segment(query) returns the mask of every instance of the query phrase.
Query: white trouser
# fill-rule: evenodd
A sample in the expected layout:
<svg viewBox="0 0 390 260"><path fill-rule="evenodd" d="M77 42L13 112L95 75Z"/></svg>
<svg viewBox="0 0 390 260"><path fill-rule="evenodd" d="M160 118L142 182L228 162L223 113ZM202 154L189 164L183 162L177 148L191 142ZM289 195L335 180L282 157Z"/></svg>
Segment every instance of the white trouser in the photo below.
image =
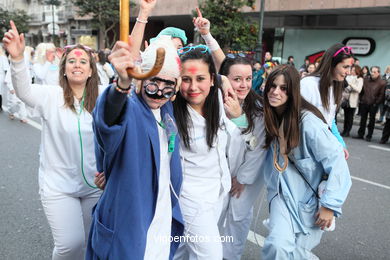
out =
<svg viewBox="0 0 390 260"><path fill-rule="evenodd" d="M231 206L227 210L225 219L221 219L220 227L221 235L228 236L234 238L229 242L223 243L223 253L224 259L231 260L240 260L242 254L244 250L252 219L253 213L253 207L247 212L247 216L239 220L234 220L233 212ZM227 221L224 223L221 221Z"/></svg>
<svg viewBox="0 0 390 260"><path fill-rule="evenodd" d="M21 120L23 120L27 119L27 112L25 104L14 94L10 94L9 92L8 97L7 105L8 111L9 113L15 116Z"/></svg>
<svg viewBox="0 0 390 260"><path fill-rule="evenodd" d="M219 220L223 204L224 195L221 195L219 199L215 203L202 202L198 203L184 197L180 197L180 204L185 224L184 236L185 242L182 242L175 254L174 259L179 260L187 259L192 260L221 260L223 255L222 246L218 225L218 220Z"/></svg>
<svg viewBox="0 0 390 260"><path fill-rule="evenodd" d="M46 195L41 195L42 204L51 229L54 241L54 246L52 258L54 260L78 260L84 259L86 242L87 241L91 222L92 209L101 195L101 191L99 190L83 197L73 197L64 194Z"/></svg>

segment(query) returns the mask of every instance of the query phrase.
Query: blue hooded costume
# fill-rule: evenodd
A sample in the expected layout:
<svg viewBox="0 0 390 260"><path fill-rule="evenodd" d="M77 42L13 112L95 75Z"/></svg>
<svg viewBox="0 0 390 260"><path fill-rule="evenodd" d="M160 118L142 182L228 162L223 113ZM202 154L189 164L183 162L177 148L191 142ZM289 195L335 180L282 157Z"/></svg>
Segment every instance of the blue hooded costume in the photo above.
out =
<svg viewBox="0 0 390 260"><path fill-rule="evenodd" d="M154 216L159 186L158 180L160 165L160 148L158 132L155 117L146 103L137 95L128 98L118 124L109 127L104 120L104 113L109 87L103 93L98 100L93 114L96 145L97 168L99 172L105 171L106 183L104 192L94 209L86 256L86 259L143 259L145 251L147 232ZM179 136L175 141L175 149L171 155L170 168L170 180L175 193L179 194L182 180L182 176L179 152ZM182 236L184 226L177 198L171 190L172 218L171 237ZM161 118L167 113L174 119L172 103L168 101L161 109ZM171 242L170 259L172 259L179 243Z"/></svg>

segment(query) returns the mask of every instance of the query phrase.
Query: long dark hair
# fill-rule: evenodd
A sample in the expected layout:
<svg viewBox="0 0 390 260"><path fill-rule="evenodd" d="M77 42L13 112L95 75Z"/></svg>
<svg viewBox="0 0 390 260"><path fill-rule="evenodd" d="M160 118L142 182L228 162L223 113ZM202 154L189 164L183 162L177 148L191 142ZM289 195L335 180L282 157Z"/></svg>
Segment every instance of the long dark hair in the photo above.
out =
<svg viewBox="0 0 390 260"><path fill-rule="evenodd" d="M311 75L320 77L320 92L322 104L326 110L329 110L329 87L333 84L333 92L335 103L339 106L341 102L342 95L344 83L344 81L333 81L333 73L336 66L345 59L353 57L352 51L348 54L341 50L335 57L333 57L335 53L346 46L340 43L337 43L332 46L325 52L319 65L316 69Z"/></svg>
<svg viewBox="0 0 390 260"><path fill-rule="evenodd" d="M251 88L244 101L242 108L248 120L248 127L242 131L243 134L252 132L255 126L254 123L255 118L263 114L263 110L262 106L263 102L262 98ZM226 57L224 61L222 62L219 73L222 75L228 76L230 74L230 70L231 66L236 65L245 65L252 66L250 61L244 57L236 56L238 57L232 58Z"/></svg>
<svg viewBox="0 0 390 260"><path fill-rule="evenodd" d="M299 125L303 110L306 110L311 112L321 119L324 123L326 122L320 111L314 106L305 100L300 94L300 77L298 72L294 67L287 65L281 65L273 70L269 76L264 89L264 113L265 129L266 135L264 148L269 148L273 140L277 139L279 136L279 128L282 121L284 121L283 129L287 146L286 147L286 154L290 153L291 150L299 145L300 137L299 131L300 133ZM273 86L274 88L274 80L281 75L283 74L287 89L286 95L287 93L288 98L286 103L284 112L280 115L277 114L275 108L271 107L268 98L268 93Z"/></svg>
<svg viewBox="0 0 390 260"><path fill-rule="evenodd" d="M92 70L91 75L87 80L85 88L85 97L84 106L86 110L91 114L93 109L94 109L99 92L98 88L99 80L95 60L92 56L91 50L82 45L78 44L74 46L69 48L66 48L64 54L63 54L60 62L59 79L59 83L63 90L64 96L65 106L69 107L71 110L75 111L74 104L74 94L69 84L67 77L65 73L66 60L68 55L71 51L75 49L79 49L83 50L88 54L90 66Z"/></svg>
<svg viewBox="0 0 390 260"><path fill-rule="evenodd" d="M220 82L218 82L216 75L216 70L211 55L207 52L202 54L202 50L196 48L180 56L182 64L189 60L199 60L208 65L210 75L213 79L213 86L211 86L210 91L205 101L203 108L203 114L206 121L206 141L209 147L212 148L214 142L217 134L220 122L220 115L218 95L218 91L220 88ZM183 97L179 91L174 102L174 113L180 136L186 148L190 149L190 140L189 129L193 126L187 106L187 101Z"/></svg>

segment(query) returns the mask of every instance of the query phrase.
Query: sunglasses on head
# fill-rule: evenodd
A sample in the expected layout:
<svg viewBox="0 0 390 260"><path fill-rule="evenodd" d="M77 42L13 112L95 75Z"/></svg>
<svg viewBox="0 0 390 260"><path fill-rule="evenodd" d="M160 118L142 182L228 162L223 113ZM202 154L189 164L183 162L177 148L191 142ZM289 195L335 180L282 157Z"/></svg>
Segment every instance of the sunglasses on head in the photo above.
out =
<svg viewBox="0 0 390 260"><path fill-rule="evenodd" d="M205 45L197 45L195 46L187 46L182 48L178 50L178 54L179 56L189 52L193 50L198 49L203 53L209 52L210 54L210 52L209 48Z"/></svg>
<svg viewBox="0 0 390 260"><path fill-rule="evenodd" d="M349 46L345 46L341 48L332 56L335 57L341 52L343 52L348 55L352 54L352 48Z"/></svg>
<svg viewBox="0 0 390 260"><path fill-rule="evenodd" d="M238 53L236 54L230 53L225 56L231 59L234 59L239 57L246 58L246 55L243 53Z"/></svg>

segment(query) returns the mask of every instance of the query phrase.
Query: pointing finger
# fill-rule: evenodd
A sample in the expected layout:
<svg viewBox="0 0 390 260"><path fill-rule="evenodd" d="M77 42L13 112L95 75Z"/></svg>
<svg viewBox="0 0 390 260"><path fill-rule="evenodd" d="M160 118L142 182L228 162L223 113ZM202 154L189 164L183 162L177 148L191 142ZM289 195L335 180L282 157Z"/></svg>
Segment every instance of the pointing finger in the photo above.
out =
<svg viewBox="0 0 390 260"><path fill-rule="evenodd" d="M199 8L197 6L196 8L198 16L198 17L202 18L202 14Z"/></svg>

